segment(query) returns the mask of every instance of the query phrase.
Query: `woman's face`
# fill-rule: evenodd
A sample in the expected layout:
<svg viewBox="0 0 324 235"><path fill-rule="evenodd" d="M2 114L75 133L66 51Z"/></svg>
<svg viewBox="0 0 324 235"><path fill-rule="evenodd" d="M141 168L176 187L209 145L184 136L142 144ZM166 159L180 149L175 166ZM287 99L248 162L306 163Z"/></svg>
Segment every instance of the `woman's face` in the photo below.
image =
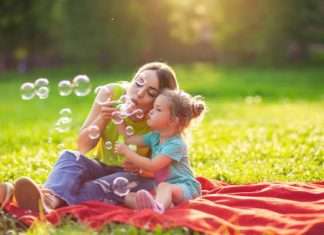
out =
<svg viewBox="0 0 324 235"><path fill-rule="evenodd" d="M126 93L139 109L142 109L145 114L149 112L153 105L153 103L155 99L159 94L159 81L156 72L152 70L145 70L138 74L137 75L132 81Z"/></svg>

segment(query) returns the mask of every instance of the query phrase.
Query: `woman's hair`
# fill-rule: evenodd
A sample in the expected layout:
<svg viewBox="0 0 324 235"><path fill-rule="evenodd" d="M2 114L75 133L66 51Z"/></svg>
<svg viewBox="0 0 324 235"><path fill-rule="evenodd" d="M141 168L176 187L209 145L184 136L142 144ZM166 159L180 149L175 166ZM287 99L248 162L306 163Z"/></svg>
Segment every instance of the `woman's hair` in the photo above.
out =
<svg viewBox="0 0 324 235"><path fill-rule="evenodd" d="M161 93L161 95L165 96L169 101L170 110L172 117L177 117L179 121L179 133L183 132L184 129L188 127L193 119L200 117L202 118L205 110L206 110L206 105L204 101L202 96L195 96L193 97L189 94L185 92L180 90L176 90L164 89Z"/></svg>
<svg viewBox="0 0 324 235"><path fill-rule="evenodd" d="M178 89L178 85L176 76L175 72L170 66L165 63L161 62L152 62L145 64L139 68L134 77L136 78L138 74L139 74L144 71L149 70L155 71L157 75L159 82L159 90L162 90L166 88L169 89L176 90Z"/></svg>

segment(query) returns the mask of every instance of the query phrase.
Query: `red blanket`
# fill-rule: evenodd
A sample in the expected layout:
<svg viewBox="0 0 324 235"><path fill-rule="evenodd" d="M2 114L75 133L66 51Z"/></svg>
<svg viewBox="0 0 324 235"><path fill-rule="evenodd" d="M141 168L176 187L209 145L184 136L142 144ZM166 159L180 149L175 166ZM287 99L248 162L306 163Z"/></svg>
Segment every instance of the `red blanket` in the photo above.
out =
<svg viewBox="0 0 324 235"><path fill-rule="evenodd" d="M213 183L205 178L199 177L203 190L203 195L199 198L167 210L164 214L158 214L148 209L137 211L120 206L116 206L102 203L97 201L90 201L79 205L60 208L51 213L46 216L48 220L54 224L58 224L65 215L72 215L77 218L82 222L88 224L95 229L99 229L106 224L113 221L130 224L135 226L150 229L154 229L158 224L164 228L185 227L208 234L246 234L250 235L257 234L273 234L298 235L302 234L313 235L324 235L324 182L312 183L297 183L293 184L275 183L265 183L238 185L233 185L221 183ZM34 217L11 204L5 208L9 213L13 214L20 220L26 224L30 224Z"/></svg>

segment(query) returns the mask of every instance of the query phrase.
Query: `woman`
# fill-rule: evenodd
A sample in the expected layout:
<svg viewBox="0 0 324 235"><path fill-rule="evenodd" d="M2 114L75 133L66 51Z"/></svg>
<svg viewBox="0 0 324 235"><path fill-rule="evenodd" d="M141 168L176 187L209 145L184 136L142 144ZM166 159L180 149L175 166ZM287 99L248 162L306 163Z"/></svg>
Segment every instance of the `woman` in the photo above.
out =
<svg viewBox="0 0 324 235"><path fill-rule="evenodd" d="M134 194L130 193L125 196L118 195L110 189L117 177L123 177L132 183L131 193L142 189L151 190L154 186L154 180L148 176L152 173L143 171L126 161L123 167L109 165L110 159L118 157L113 151L104 147L107 140L111 141L112 145L118 140L118 132L116 127L111 121L113 113L117 110L109 100L118 100L120 96L126 94L131 100L136 108L142 109L144 114L144 118L139 118L135 116L131 116L125 119L126 124L133 126L135 134L144 134L149 130L146 124L147 114L152 107L155 99L163 88L178 89L176 76L172 68L164 63L154 62L143 65L137 72L129 85L125 88L119 84L109 84L100 90L88 116L80 131L77 143L79 152L69 151L63 152L53 169L42 189L34 183L31 179L24 177L17 180L14 186L14 190L7 184L1 184L0 188L0 202L6 202L1 199L7 199L13 190L16 201L19 207L35 211L39 211L39 201L41 201L45 211L49 211L58 207L65 205L77 204L84 201L91 200L98 200L110 203L124 203L134 208ZM93 125L99 128L100 138L89 138ZM137 148L138 154L149 156L149 149L145 148ZM84 154L91 150L95 151L96 159L91 159L84 156ZM97 102L104 97L107 102Z"/></svg>

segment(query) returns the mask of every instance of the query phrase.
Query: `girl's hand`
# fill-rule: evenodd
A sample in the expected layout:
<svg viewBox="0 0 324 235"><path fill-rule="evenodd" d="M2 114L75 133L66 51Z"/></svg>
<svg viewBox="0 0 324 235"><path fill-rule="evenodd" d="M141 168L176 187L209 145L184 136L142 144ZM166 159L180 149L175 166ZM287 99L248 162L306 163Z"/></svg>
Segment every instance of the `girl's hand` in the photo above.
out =
<svg viewBox="0 0 324 235"><path fill-rule="evenodd" d="M115 153L116 153L120 154L125 155L130 151L131 151L127 145L122 143L118 144L116 144L115 147Z"/></svg>

